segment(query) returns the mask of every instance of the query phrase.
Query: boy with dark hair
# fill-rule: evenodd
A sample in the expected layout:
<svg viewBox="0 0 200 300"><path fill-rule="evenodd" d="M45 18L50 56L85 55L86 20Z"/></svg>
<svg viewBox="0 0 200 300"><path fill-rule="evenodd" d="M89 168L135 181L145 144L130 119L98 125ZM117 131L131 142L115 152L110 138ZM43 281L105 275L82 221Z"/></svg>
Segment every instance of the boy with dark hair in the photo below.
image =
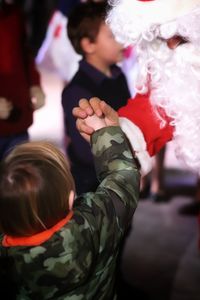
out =
<svg viewBox="0 0 200 300"><path fill-rule="evenodd" d="M115 109L117 109L126 104L130 94L125 77L121 70L116 64L123 59L123 48L114 38L109 28L105 23L105 17L107 10L107 5L105 1L102 2L91 2L78 4L69 16L68 20L67 29L69 38L73 46L77 53L84 57L80 62L78 71L72 79L70 83L64 88L62 95L62 103L64 112L66 133L69 138L69 143L67 149L67 153L71 162L71 170L75 180L77 195L89 191L94 191L98 185L98 181L95 172L92 154L89 146L81 136L76 127L76 121L72 114L72 109L77 106L80 98L85 98L98 97L106 100L109 105Z"/></svg>

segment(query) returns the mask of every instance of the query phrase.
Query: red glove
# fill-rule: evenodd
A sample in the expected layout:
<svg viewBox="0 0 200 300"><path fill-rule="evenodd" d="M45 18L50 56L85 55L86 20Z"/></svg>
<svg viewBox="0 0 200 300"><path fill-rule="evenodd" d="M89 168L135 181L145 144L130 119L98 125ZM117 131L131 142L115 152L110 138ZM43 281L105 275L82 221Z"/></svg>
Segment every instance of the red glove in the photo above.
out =
<svg viewBox="0 0 200 300"><path fill-rule="evenodd" d="M142 173L144 174L148 173L151 163L150 157L158 153L165 144L172 139L173 135L173 128L170 124L170 119L163 110L158 112L162 115L162 118L166 121L164 125L162 124L162 120L158 118L151 104L149 99L149 95L141 95L137 94L134 99L130 99L127 104L127 105L119 109L118 113L120 117L120 124L123 130L129 139L141 165Z"/></svg>

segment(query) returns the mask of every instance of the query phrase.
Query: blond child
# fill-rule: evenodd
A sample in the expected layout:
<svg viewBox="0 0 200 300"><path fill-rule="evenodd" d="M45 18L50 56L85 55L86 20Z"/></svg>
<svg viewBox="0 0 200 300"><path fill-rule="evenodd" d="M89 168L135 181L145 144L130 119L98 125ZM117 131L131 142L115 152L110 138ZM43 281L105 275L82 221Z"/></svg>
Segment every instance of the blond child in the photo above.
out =
<svg viewBox="0 0 200 300"><path fill-rule="evenodd" d="M91 145L97 173L100 183L95 193L89 192L74 200L74 182L65 156L54 146L46 142L30 142L17 146L7 157L3 162L0 174L0 230L3 234L0 246L1 253L6 252L6 257L13 260L13 268L16 272L16 283L18 287L17 299L88 299L116 299L114 287L115 279L115 271L120 243L136 209L139 191L139 172L134 158L129 146L127 139L118 125L118 118L115 113L107 119L105 110L104 118L90 117L85 120L90 127L91 133L82 131L81 133L88 141L91 134Z"/></svg>

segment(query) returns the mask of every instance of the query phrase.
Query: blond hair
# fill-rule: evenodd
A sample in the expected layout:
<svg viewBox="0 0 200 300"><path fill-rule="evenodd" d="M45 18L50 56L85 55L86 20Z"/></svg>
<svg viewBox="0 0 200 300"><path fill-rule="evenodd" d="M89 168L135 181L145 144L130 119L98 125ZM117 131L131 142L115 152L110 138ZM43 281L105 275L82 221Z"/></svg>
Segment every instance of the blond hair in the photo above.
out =
<svg viewBox="0 0 200 300"><path fill-rule="evenodd" d="M0 174L0 231L12 236L28 236L42 231L51 227L67 215L69 211L69 205L68 200L70 191L75 189L74 182L67 160L63 153L55 146L48 142L43 142L30 142L19 145L10 153L2 163Z"/></svg>

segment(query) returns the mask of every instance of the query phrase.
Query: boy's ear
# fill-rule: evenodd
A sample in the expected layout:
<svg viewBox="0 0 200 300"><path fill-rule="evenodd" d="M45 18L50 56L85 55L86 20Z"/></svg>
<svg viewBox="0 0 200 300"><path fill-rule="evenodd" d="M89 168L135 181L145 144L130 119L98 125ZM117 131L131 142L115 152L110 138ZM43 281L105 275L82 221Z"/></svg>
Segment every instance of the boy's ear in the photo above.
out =
<svg viewBox="0 0 200 300"><path fill-rule="evenodd" d="M72 189L69 194L69 200L68 198L69 202L68 201L69 204L69 210L72 210L75 197L75 193Z"/></svg>
<svg viewBox="0 0 200 300"><path fill-rule="evenodd" d="M89 54L93 53L95 48L95 43L90 41L92 40L88 39L90 38L85 37L83 38L82 38L81 42L81 46L83 50L84 53Z"/></svg>

